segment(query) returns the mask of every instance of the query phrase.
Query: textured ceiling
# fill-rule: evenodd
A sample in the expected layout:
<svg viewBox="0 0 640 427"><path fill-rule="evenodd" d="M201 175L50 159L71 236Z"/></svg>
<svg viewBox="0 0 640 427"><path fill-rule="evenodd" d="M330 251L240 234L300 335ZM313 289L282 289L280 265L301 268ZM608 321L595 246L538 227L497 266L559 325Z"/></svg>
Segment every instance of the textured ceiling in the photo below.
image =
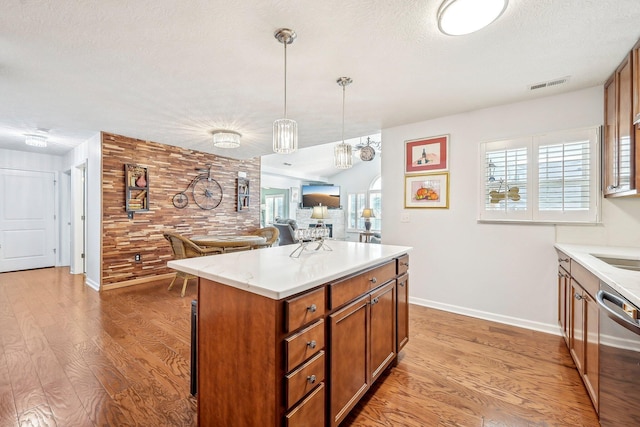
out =
<svg viewBox="0 0 640 427"><path fill-rule="evenodd" d="M298 122L301 148L337 141L341 139L342 91L335 81L339 76L351 76L355 82L346 89L345 138L375 134L381 129L455 113L600 85L640 37L640 0L511 0L505 14L490 26L472 35L455 37L439 34L435 19L440 0L322 0L256 0L234 1L202 0L71 1L5 0L0 17L0 148L26 150L23 135L39 128L50 129L50 146L45 152L59 155L100 130L237 158L247 158L271 153L272 121L283 116L283 47L272 35L280 26L294 29L299 37L288 49L288 116ZM243 133L241 149L212 149L210 132L223 127ZM527 85L570 75L568 84L531 92Z"/></svg>

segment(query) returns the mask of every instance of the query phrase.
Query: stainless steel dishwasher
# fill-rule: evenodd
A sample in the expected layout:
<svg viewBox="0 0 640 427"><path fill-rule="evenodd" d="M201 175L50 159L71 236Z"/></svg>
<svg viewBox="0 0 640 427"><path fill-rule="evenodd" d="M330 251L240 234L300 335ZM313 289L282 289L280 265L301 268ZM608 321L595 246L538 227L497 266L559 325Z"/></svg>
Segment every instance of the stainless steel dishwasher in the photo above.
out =
<svg viewBox="0 0 640 427"><path fill-rule="evenodd" d="M601 282L599 291L596 297L600 310L599 353L599 411L600 423L602 427L621 427L640 426L640 406L637 400L640 389L640 323L638 319L640 315L640 309L630 302L607 284Z"/></svg>

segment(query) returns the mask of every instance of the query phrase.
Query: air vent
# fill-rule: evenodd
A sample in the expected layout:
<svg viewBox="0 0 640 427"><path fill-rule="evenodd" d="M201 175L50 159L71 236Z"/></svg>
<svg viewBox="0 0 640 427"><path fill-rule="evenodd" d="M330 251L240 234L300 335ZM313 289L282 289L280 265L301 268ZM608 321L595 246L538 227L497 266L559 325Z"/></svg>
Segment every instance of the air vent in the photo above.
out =
<svg viewBox="0 0 640 427"><path fill-rule="evenodd" d="M561 85L567 83L569 80L570 76L566 76L566 77L559 78L547 81L534 84L528 86L529 90L534 90Z"/></svg>

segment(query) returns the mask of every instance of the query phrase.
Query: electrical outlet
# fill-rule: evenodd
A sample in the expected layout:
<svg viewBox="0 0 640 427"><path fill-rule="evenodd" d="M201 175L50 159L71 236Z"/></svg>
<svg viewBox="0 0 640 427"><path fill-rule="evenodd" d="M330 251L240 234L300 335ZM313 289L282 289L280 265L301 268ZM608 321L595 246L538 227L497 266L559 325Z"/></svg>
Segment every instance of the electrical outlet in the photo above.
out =
<svg viewBox="0 0 640 427"><path fill-rule="evenodd" d="M134 257L135 262L141 262L141 255L140 253L136 253Z"/></svg>

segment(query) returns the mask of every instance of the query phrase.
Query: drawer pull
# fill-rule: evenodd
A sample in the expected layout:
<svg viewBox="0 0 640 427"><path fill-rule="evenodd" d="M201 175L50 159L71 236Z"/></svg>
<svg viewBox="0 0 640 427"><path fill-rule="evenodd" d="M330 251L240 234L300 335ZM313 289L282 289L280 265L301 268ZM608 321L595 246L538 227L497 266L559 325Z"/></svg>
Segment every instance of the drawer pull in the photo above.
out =
<svg viewBox="0 0 640 427"><path fill-rule="evenodd" d="M311 384L314 384L316 381L316 377L315 375L311 375L307 377L307 381Z"/></svg>
<svg viewBox="0 0 640 427"><path fill-rule="evenodd" d="M409 263L407 262L401 262L400 264L408 268L409 267Z"/></svg>
<svg viewBox="0 0 640 427"><path fill-rule="evenodd" d="M580 300L584 299L584 296L580 295L579 293L576 293L575 292L574 297L576 300Z"/></svg>
<svg viewBox="0 0 640 427"><path fill-rule="evenodd" d="M558 258L558 262L568 262L571 260L568 258Z"/></svg>
<svg viewBox="0 0 640 427"><path fill-rule="evenodd" d="M374 284L378 282L377 281L376 277L374 277L370 279L370 282Z"/></svg>
<svg viewBox="0 0 640 427"><path fill-rule="evenodd" d="M316 341L315 340L311 340L313 341L307 342L307 346L312 349L315 349L317 345Z"/></svg>
<svg viewBox="0 0 640 427"><path fill-rule="evenodd" d="M315 313L317 309L317 306L314 304L310 305L312 306L307 307L307 310L312 313Z"/></svg>

